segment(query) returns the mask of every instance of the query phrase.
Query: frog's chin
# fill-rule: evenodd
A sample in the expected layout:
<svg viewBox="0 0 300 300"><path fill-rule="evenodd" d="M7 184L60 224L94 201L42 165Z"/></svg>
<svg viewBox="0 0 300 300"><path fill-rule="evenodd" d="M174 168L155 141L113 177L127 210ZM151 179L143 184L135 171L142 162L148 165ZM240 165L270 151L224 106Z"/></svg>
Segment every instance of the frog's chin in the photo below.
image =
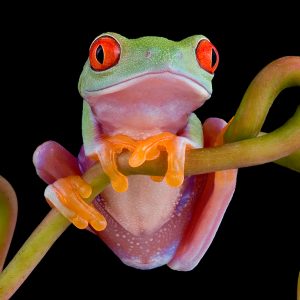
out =
<svg viewBox="0 0 300 300"><path fill-rule="evenodd" d="M122 133L136 138L136 133L144 133L145 137L153 135L153 132L158 132L167 131L172 133L176 133L186 125L187 119L191 112L200 107L210 97L210 93L198 82L181 74L176 74L168 71L157 73L147 73L106 88L94 91L88 91L83 94L84 99L88 102L97 120L102 126L104 133L111 135Z"/></svg>

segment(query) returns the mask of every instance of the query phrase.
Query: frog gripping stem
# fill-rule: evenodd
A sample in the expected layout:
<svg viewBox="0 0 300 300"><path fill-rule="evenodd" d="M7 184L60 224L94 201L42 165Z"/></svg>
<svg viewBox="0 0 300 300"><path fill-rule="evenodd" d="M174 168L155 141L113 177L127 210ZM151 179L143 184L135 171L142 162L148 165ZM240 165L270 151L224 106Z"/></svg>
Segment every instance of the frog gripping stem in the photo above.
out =
<svg viewBox="0 0 300 300"><path fill-rule="evenodd" d="M123 192L127 190L128 186L128 182L127 177L120 173L117 166L116 159L117 154L119 154L125 149L132 151L136 148L136 142L132 139L124 135L116 135L116 136L104 138L100 143L99 147L97 147L96 151L96 155L98 158L104 171L110 179L112 186L115 190L119 192Z"/></svg>
<svg viewBox="0 0 300 300"><path fill-rule="evenodd" d="M177 136L167 132L165 132L149 138L143 141L139 141L137 147L129 159L129 163L131 167L137 167L143 164L147 160L152 160L158 157L161 150L165 150L168 154L168 168L165 177L166 182L171 186L175 187L179 186L183 183L184 177L184 170L185 152L187 146L191 147L193 142L184 137ZM157 177L153 179L157 182Z"/></svg>
<svg viewBox="0 0 300 300"><path fill-rule="evenodd" d="M124 135L117 135L110 137L103 137L93 153L90 157L95 160L99 160L106 175L110 178L113 189L118 192L125 192L128 188L128 178L118 170L117 161L117 155L121 153L124 149L128 150L132 153L129 162L130 167L138 167L148 160L153 160L159 157L161 151L166 151L168 155L168 168L165 177L166 183L171 186L176 187L180 186L184 180L184 172L185 152L187 147L197 146L194 142L185 137L178 136L166 132L138 141ZM97 211L92 205L86 203L84 199L89 198L92 192L91 186L84 181L80 176L68 176L57 180L46 188L45 193L45 197L50 206L54 207L60 211L63 215L79 229L84 229L89 226L93 227L96 231L103 231L107 225L104 216ZM164 178L158 177L153 177L153 181L160 181Z"/></svg>
<svg viewBox="0 0 300 300"><path fill-rule="evenodd" d="M187 147L191 148L196 145L192 141L185 137L177 136L168 132L166 132L150 137L144 140L135 140L124 135L118 135L111 137L103 138L101 141L97 151L98 157L104 171L110 179L113 188L118 192L123 192L127 190L128 186L128 180L118 169L116 161L116 156L121 153L124 148L132 152L129 161L129 165L132 167L139 167L146 161L153 160L159 157L161 151L166 151L168 155L168 168L165 177L166 182L171 186L176 187L180 186L184 180L184 172L185 152ZM153 181L161 181L160 177L154 177Z"/></svg>
<svg viewBox="0 0 300 300"><path fill-rule="evenodd" d="M86 183L80 176L70 176L68 177L62 178L56 181L52 184L47 187L45 191L45 197L49 204L53 206L59 210L63 215L79 229L85 229L89 225L93 227L96 231L100 231L105 229L106 225L106 221L104 217L94 208L83 200L87 198L91 195L92 191L91 186Z"/></svg>

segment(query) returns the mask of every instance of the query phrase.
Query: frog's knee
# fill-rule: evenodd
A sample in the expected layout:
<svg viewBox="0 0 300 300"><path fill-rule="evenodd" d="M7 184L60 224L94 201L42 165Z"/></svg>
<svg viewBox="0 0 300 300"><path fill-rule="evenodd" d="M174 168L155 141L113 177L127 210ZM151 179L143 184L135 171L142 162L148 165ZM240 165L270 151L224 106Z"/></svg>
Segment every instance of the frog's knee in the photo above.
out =
<svg viewBox="0 0 300 300"><path fill-rule="evenodd" d="M66 177L72 175L80 175L80 172L77 160L73 155L62 146L56 142L52 141L47 141L39 146L35 151L33 155L33 162L37 173L41 179L50 184L59 178Z"/></svg>

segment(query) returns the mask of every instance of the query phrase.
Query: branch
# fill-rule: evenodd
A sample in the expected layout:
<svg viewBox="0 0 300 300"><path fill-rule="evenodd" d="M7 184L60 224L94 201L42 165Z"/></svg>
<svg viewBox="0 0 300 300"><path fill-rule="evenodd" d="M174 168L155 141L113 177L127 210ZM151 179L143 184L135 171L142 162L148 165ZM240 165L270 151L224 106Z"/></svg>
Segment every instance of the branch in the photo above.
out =
<svg viewBox="0 0 300 300"><path fill-rule="evenodd" d="M273 61L260 71L250 84L245 93L233 120L225 135L225 139L226 143L245 139L257 136L260 132L270 108L280 92L289 87L296 86L300 86L300 56L287 56Z"/></svg>
<svg viewBox="0 0 300 300"><path fill-rule="evenodd" d="M11 186L4 178L0 176L0 271L1 273L5 260L13 234L15 227L17 218L17 214L18 208L16 194Z"/></svg>
<svg viewBox="0 0 300 300"><path fill-rule="evenodd" d="M233 122L225 134L225 140L230 143L218 147L190 150L186 154L185 175L193 175L213 172L221 170L232 169L263 164L289 156L296 160L298 156L294 153L300 150L300 107L296 110L295 114L280 128L270 133L257 137L269 108L281 89L293 85L300 85L300 57L289 57L273 62L259 73L249 87ZM56 240L70 224L67 220L53 208L28 239L10 263L0 275L0 299L8 299L25 280ZM129 153L122 153L118 159L119 169L126 175L143 174L160 176L165 174L167 166L166 154L162 154L158 159L148 162L137 168L131 168L128 163ZM96 164L83 175L83 179L92 185L93 193L88 202L92 201L109 183L109 179L103 172L100 165ZM265 88L269 83L273 86L269 89ZM256 88L260 88L260 93L255 93ZM288 64L292 75L288 74ZM272 74L276 80L272 83ZM282 82L280 82L280 73L282 77ZM279 88L274 90L278 84ZM281 74L279 68L283 70Z"/></svg>

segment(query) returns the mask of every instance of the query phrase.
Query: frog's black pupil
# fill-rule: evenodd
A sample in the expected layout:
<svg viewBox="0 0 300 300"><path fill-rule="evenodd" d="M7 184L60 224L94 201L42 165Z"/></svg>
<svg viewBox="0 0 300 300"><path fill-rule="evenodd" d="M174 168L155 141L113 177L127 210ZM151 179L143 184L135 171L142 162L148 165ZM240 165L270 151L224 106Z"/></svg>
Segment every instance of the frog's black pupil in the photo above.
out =
<svg viewBox="0 0 300 300"><path fill-rule="evenodd" d="M103 64L104 59L104 55L103 48L101 45L99 45L96 52L96 57L99 63Z"/></svg>
<svg viewBox="0 0 300 300"><path fill-rule="evenodd" d="M217 60L217 56L215 51L216 50L212 49L212 61L211 65L212 67L216 64Z"/></svg>

